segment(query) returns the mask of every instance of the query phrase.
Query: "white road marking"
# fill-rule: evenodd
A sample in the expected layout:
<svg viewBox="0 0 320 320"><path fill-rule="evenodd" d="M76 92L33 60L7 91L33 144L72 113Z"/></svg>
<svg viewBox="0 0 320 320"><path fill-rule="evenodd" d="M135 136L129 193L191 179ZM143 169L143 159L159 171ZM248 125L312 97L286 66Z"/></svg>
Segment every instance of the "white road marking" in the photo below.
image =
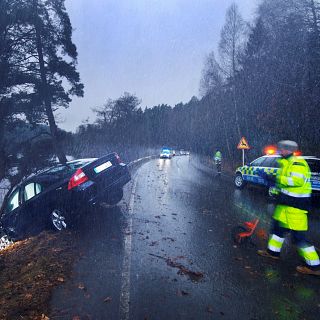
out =
<svg viewBox="0 0 320 320"><path fill-rule="evenodd" d="M135 178L129 203L129 209L128 207L129 216L126 227L124 231L124 256L122 265L121 282L120 302L119 319L122 320L128 320L130 312L130 278L131 264L132 242L132 217L134 205L134 201L137 182L136 176Z"/></svg>

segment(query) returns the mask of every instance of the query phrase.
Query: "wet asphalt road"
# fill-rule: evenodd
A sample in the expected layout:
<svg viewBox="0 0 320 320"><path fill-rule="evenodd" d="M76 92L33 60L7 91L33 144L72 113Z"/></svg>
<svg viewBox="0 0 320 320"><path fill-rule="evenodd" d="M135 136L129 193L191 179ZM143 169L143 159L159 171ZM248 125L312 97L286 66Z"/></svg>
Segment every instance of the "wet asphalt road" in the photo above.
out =
<svg viewBox="0 0 320 320"><path fill-rule="evenodd" d="M74 236L79 251L79 259L75 266L72 279L55 290L51 302L52 313L50 319L231 319L318 319L320 308L320 279L308 276L299 275L294 271L299 259L289 240L285 245L281 262L268 260L256 255L257 248L264 245L274 205L266 198L263 190L251 188L236 191L229 176L216 177L212 170L193 157L183 156L169 160L155 159L145 164L135 172L133 181L126 188L126 197L117 207L109 208L103 205L89 211ZM231 233L233 227L244 221L251 220L260 217L259 231L252 245L238 247L232 242ZM319 247L320 231L319 213L315 212L310 219L311 232L310 236Z"/></svg>

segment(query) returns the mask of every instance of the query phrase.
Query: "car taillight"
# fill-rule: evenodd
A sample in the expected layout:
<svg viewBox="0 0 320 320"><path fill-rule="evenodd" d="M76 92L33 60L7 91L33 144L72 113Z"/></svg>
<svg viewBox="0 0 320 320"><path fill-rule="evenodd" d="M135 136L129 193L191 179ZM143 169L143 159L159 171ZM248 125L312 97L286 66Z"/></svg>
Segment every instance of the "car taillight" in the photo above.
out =
<svg viewBox="0 0 320 320"><path fill-rule="evenodd" d="M88 178L82 170L81 168L79 169L77 169L77 170L73 175L69 181L68 186L68 190L70 190L75 187L89 180L88 179Z"/></svg>
<svg viewBox="0 0 320 320"><path fill-rule="evenodd" d="M120 156L116 153L115 152L115 156L119 164L120 163L122 162Z"/></svg>

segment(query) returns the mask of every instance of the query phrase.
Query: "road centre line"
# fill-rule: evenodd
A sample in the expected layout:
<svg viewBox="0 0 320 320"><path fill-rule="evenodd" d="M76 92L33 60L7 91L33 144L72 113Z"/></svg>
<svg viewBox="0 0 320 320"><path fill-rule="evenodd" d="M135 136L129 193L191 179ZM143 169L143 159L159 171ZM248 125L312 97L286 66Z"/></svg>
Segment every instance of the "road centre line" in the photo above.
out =
<svg viewBox="0 0 320 320"><path fill-rule="evenodd" d="M122 266L121 281L120 303L119 314L119 320L128 320L130 313L130 281L131 265L132 243L132 230L133 220L132 218L134 206L134 202L137 183L136 175L135 175L131 194L129 204L128 211L129 215L126 228L124 230L124 254Z"/></svg>

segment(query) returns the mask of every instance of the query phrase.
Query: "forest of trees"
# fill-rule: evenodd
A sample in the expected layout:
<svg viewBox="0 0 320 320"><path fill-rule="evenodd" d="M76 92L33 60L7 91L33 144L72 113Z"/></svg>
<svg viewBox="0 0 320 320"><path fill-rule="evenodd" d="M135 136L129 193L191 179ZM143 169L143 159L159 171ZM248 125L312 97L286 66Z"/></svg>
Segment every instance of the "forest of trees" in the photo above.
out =
<svg viewBox="0 0 320 320"><path fill-rule="evenodd" d="M121 149L134 146L148 148L165 145L188 149L198 153L212 155L215 149L221 149L225 157L234 164L241 161L241 155L236 148L241 136L245 136L253 148L250 152L252 157L261 154L262 147L282 139L296 140L305 154L319 155L320 77L320 4L318 0L263 0L257 9L254 21L246 22L241 16L238 7L234 4L228 9L217 49L209 53L204 63L199 91L201 98L191 97L189 103L180 103L174 106L162 105L142 109L140 98L127 92L117 99L107 99L103 106L92 108L96 115L95 123L85 123L79 127L76 134L68 134L58 130L53 114L58 107L67 107L72 95L83 96L83 87L76 69L77 51L71 39L72 30L69 18L64 6L64 0L0 0L0 178L4 176L12 150L6 133L22 121L29 126L37 126L41 123L47 124L50 129L47 133L51 136L50 145L61 161L66 161L62 148L80 155L79 147L89 155L92 145L100 145L102 150L108 150L107 146L116 146Z"/></svg>

